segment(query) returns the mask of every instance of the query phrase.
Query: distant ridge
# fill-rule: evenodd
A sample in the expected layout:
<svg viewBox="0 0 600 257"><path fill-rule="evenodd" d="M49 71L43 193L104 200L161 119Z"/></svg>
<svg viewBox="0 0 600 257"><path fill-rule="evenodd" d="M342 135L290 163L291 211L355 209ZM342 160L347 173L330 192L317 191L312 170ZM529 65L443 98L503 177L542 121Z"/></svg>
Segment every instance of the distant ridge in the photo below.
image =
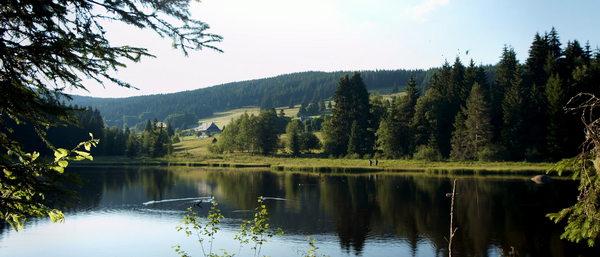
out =
<svg viewBox="0 0 600 257"><path fill-rule="evenodd" d="M288 106L291 100L295 105L301 103L304 99L308 102L317 101L321 98L326 100L330 99L336 89L339 78L347 74L351 75L355 71L339 71L333 72L308 71L281 75L274 77L227 83L210 87L174 93L130 97L124 98L98 98L82 96L74 96L70 104L81 106L91 106L98 109L101 113L105 123L109 126L115 126L122 128L125 124L129 127L136 126L132 122L142 122L156 117L159 121L163 121L168 115L173 114L193 113L199 118L212 115L214 111L222 111L247 106ZM428 87L431 76L436 68L426 70L389 70L359 71L370 92L390 92L395 83L401 92L408 80L409 76L413 74L415 80L420 87L422 92Z"/></svg>

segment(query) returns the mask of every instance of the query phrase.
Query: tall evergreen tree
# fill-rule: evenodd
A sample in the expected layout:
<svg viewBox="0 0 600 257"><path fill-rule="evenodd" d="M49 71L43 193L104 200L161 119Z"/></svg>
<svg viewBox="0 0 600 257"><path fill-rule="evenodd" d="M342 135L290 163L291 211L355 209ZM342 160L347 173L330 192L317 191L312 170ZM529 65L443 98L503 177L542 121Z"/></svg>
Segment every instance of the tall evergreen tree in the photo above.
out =
<svg viewBox="0 0 600 257"><path fill-rule="evenodd" d="M336 104L332 110L332 114L331 125L326 133L326 140L325 144L329 153L336 155L344 155L347 153L348 142L351 130L351 124L356 120L363 136L357 143L358 154L363 154L373 150L374 144L374 136L371 123L372 122L371 105L369 99L369 94L363 81L359 73L354 73L351 78L347 75L340 78L337 89L334 94L334 99Z"/></svg>
<svg viewBox="0 0 600 257"><path fill-rule="evenodd" d="M563 107L565 103L565 92L562 86L561 80L557 74L553 74L548 80L546 85L547 107L548 122L547 145L548 154L553 158L558 159L564 157L567 137L566 122Z"/></svg>
<svg viewBox="0 0 600 257"><path fill-rule="evenodd" d="M478 155L482 148L492 141L492 133L490 109L488 101L486 99L486 92L485 88L476 83L472 87L468 100L467 98L466 106L462 111L466 116L465 124L467 145L467 153L466 157L470 159L474 159L478 158Z"/></svg>
<svg viewBox="0 0 600 257"><path fill-rule="evenodd" d="M491 118L492 126L494 129L494 138L500 140L501 136L501 131L503 127L503 117L504 113L503 108L504 99L507 93L508 89L512 87L516 75L519 75L519 62L516 57L516 53L512 47L504 46L501 59L497 66L497 70L495 74L493 84L491 90ZM520 85L518 90L522 90L521 85Z"/></svg>
<svg viewBox="0 0 600 257"><path fill-rule="evenodd" d="M451 159L462 160L466 160L471 158L469 151L469 146L467 136L467 131L465 123L465 115L460 111L455 117L454 128L451 141L452 149L450 155Z"/></svg>
<svg viewBox="0 0 600 257"><path fill-rule="evenodd" d="M548 38L547 34L542 38L538 32L536 34L533 41L529 51L529 56L526 61L525 70L527 76L526 83L540 87L542 91L546 83L548 76L544 68L547 62L548 54L550 51L550 47L548 42Z"/></svg>
<svg viewBox="0 0 600 257"><path fill-rule="evenodd" d="M438 88L437 78L437 74L433 74L431 82L432 85L428 88L424 95L418 99L415 108L415 114L413 118L414 140L414 145L418 147L421 146L431 145L430 142L435 142L436 147L440 146L437 141L441 138L440 133L441 130L448 130L447 127L443 127L441 122L438 121L442 118L444 105L443 104L443 95Z"/></svg>
<svg viewBox="0 0 600 257"><path fill-rule="evenodd" d="M324 101L323 98L320 98L318 103L319 111L320 112L326 110L326 106Z"/></svg>
<svg viewBox="0 0 600 257"><path fill-rule="evenodd" d="M517 66L514 72L513 78L509 87L506 91L502 104L503 116L503 121L501 133L501 139L509 154L511 159L516 160L521 160L525 157L527 129L524 122L526 102L526 95L519 66Z"/></svg>
<svg viewBox="0 0 600 257"><path fill-rule="evenodd" d="M358 121L354 120L352 123L351 130L348 142L347 151L348 151L348 155L353 154L360 154L359 145L360 147L360 141L362 138L362 132L358 124Z"/></svg>
<svg viewBox="0 0 600 257"><path fill-rule="evenodd" d="M414 144L415 143L413 121L415 114L415 107L420 94L413 76L411 75L405 89L406 94L405 94L394 102L389 112L385 117L385 121L381 125L376 135L378 136L378 144L382 146L387 156L394 158L399 158L411 154L416 147Z"/></svg>
<svg viewBox="0 0 600 257"><path fill-rule="evenodd" d="M297 156L300 154L300 134L299 129L300 123L298 119L293 119L286 127L286 134L287 138L286 143L287 148L291 151L292 155Z"/></svg>

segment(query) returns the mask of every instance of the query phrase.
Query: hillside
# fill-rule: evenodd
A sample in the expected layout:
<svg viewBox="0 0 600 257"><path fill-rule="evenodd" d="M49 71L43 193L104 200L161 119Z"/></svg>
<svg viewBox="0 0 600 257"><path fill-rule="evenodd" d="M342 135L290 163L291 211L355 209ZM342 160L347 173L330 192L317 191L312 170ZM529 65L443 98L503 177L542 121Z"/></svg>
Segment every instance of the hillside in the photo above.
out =
<svg viewBox="0 0 600 257"><path fill-rule="evenodd" d="M155 117L160 121L164 121L170 114L193 114L198 119L212 116L215 112L223 112L244 107L270 107L287 106L291 103L295 105L305 101L309 102L321 99L330 100L336 88L339 78L347 74L351 75L354 71L321 72L313 71L280 75L275 77L223 84L211 87L169 94L163 94L122 98L101 98L74 96L70 104L81 106L91 106L98 109L101 113L105 123L109 126L116 126L120 128L126 126L133 127ZM422 93L429 86L432 75L439 68L432 68L428 70L391 70L359 71L370 93L389 94L395 84L401 93L412 73ZM493 77L494 66L488 65L484 67L488 75L488 79ZM193 124L186 122L188 126Z"/></svg>
<svg viewBox="0 0 600 257"><path fill-rule="evenodd" d="M309 102L330 98L337 87L337 82L341 76L352 73L352 71L326 72L316 72L312 71L281 75L276 77L229 83L206 88L169 94L164 94L123 98L99 98L75 96L71 104L82 106L91 106L99 109L107 125L121 127L126 123L130 127L134 127L136 123L142 122L155 117L162 121L170 114L194 113L198 118L211 116L215 112L225 111L248 106L288 106L291 100L294 104L300 104L304 99ZM411 72L419 85L426 89L432 71L416 70L379 70L377 71L361 71L361 75L371 92L390 92L395 83L401 91L405 85Z"/></svg>

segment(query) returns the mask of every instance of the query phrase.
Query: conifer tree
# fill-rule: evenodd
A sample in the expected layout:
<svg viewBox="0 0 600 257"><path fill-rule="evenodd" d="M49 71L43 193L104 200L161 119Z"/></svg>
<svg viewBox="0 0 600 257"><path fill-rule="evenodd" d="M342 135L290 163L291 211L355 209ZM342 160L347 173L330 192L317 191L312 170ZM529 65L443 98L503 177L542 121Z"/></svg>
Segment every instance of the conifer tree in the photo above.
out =
<svg viewBox="0 0 600 257"><path fill-rule="evenodd" d="M540 87L543 92L543 87L545 86L548 76L544 68L547 62L548 54L550 51L550 47L548 42L548 38L547 34L542 38L538 32L536 34L533 41L529 51L529 56L526 61L525 70L527 77L526 82L532 85L537 85L535 86Z"/></svg>
<svg viewBox="0 0 600 257"><path fill-rule="evenodd" d="M291 151L292 155L297 156L300 154L300 136L299 129L300 123L298 119L293 119L286 127L286 134L287 138L286 143L287 148Z"/></svg>
<svg viewBox="0 0 600 257"><path fill-rule="evenodd" d="M348 147L347 145L348 151L348 155L353 154L359 154L360 141L362 137L361 129L360 128L357 120L354 120L351 127L351 130L348 142Z"/></svg>
<svg viewBox="0 0 600 257"><path fill-rule="evenodd" d="M506 148L511 159L516 160L521 160L525 157L527 128L525 127L524 116L525 118L526 96L525 90L523 87L523 82L519 66L517 66L514 72L513 78L509 87L506 91L502 104L503 116L503 121L501 135L503 144Z"/></svg>
<svg viewBox="0 0 600 257"><path fill-rule="evenodd" d="M480 83L475 83L472 88L468 100L467 98L466 106L462 111L466 116L465 122L467 150L466 158L471 159L477 159L481 149L489 143L492 139L492 134L490 110L489 104L486 98L486 89L478 84Z"/></svg>
<svg viewBox="0 0 600 257"><path fill-rule="evenodd" d="M372 122L371 105L369 99L369 94L363 81L359 73L355 72L351 78L347 75L340 78L337 89L334 94L335 106L332 110L331 126L328 127L325 145L327 152L336 155L345 155L348 151L348 142L351 130L352 122L357 121L362 136L357 143L357 150L360 155L372 151L375 141L371 123Z"/></svg>
<svg viewBox="0 0 600 257"><path fill-rule="evenodd" d="M494 133L494 139L501 140L501 131L504 123L503 118L504 113L503 108L503 102L509 88L511 88L512 84L515 79L515 75L519 74L518 71L519 62L516 58L516 54L513 48L505 45L503 49L501 59L497 66L497 70L495 74L493 84L491 90L491 120Z"/></svg>
<svg viewBox="0 0 600 257"><path fill-rule="evenodd" d="M546 86L547 106L548 123L547 144L548 153L552 158L559 159L564 156L564 149L566 145L567 136L566 125L567 127L563 107L565 103L565 93L562 87L562 82L557 73L555 74L548 79Z"/></svg>
<svg viewBox="0 0 600 257"><path fill-rule="evenodd" d="M413 125L413 121L415 114L415 107L420 94L415 81L411 73L411 75L405 89L406 94L392 103L392 106L382 122L376 135L378 136L378 144L383 148L386 155L392 158L399 158L411 154L417 146L414 145L415 141L415 129Z"/></svg>
<svg viewBox="0 0 600 257"><path fill-rule="evenodd" d="M148 119L146 123L144 131L150 132L154 129L153 128L151 121Z"/></svg>
<svg viewBox="0 0 600 257"><path fill-rule="evenodd" d="M318 111L320 112L325 110L326 108L325 102L324 102L323 98L320 98L318 104L319 109Z"/></svg>
<svg viewBox="0 0 600 257"><path fill-rule="evenodd" d="M418 99L415 108L415 114L413 118L414 142L414 146L425 146L434 141L436 142L436 146L438 145L439 135L442 129L448 129L442 127L439 121L441 118L443 106L443 96L438 87L437 78L437 74L433 74L431 82L432 86L428 88L424 95Z"/></svg>
<svg viewBox="0 0 600 257"><path fill-rule="evenodd" d="M469 151L469 143L467 137L467 129L465 123L465 115L460 111L455 117L455 121L453 125L454 129L452 133L452 141L451 139L452 149L450 155L451 158L458 160L466 160L471 158Z"/></svg>

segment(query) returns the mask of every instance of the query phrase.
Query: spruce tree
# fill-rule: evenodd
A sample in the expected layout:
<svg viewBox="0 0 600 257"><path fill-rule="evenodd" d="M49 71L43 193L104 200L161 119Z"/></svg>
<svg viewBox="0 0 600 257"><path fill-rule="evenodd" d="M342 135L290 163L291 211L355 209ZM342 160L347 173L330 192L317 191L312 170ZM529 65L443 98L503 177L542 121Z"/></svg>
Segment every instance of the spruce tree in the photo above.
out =
<svg viewBox="0 0 600 257"><path fill-rule="evenodd" d="M490 109L489 103L486 99L486 92L485 88L476 83L472 87L468 100L467 98L466 107L461 111L466 115L465 126L466 131L467 153L465 157L469 159L477 159L480 151L485 146L492 140L492 133Z"/></svg>
<svg viewBox="0 0 600 257"><path fill-rule="evenodd" d="M286 137L287 135L286 145L287 147L294 156L298 156L300 153L300 137L299 128L300 124L299 120L295 119L294 118L286 127Z"/></svg>
<svg viewBox="0 0 600 257"><path fill-rule="evenodd" d="M327 147L326 151L334 155L345 155L348 151L348 142L350 135L352 123L356 120L362 136L358 142L356 149L359 154L364 154L372 150L374 146L374 135L372 129L372 123L371 105L369 99L369 94L363 81L359 73L355 72L351 78L347 75L340 78L337 89L334 94L334 99L336 104L332 111L331 127L325 132L327 135L325 145Z"/></svg>
<svg viewBox="0 0 600 257"><path fill-rule="evenodd" d="M455 117L454 128L451 141L452 149L450 155L451 158L458 160L466 160L471 158L469 151L469 143L467 137L467 131L465 123L465 115L460 111Z"/></svg>
<svg viewBox="0 0 600 257"><path fill-rule="evenodd" d="M358 124L358 120L354 120L351 127L351 130L348 142L348 146L347 147L348 155L355 154L360 154L360 141L362 138L361 132L362 132Z"/></svg>
<svg viewBox="0 0 600 257"><path fill-rule="evenodd" d="M512 160L521 160L525 157L527 129L524 122L526 102L526 95L519 67L517 66L514 72L513 78L509 87L506 91L502 104L503 116L503 121L501 133L501 137L503 144L506 148Z"/></svg>
<svg viewBox="0 0 600 257"><path fill-rule="evenodd" d="M549 154L552 158L559 159L564 157L564 150L567 138L566 123L563 107L565 103L565 93L562 87L562 82L557 73L555 74L548 79L546 86L547 106L548 123L547 144L547 149Z"/></svg>
<svg viewBox="0 0 600 257"><path fill-rule="evenodd" d="M512 87L512 83L515 79L515 75L519 73L519 62L516 57L516 54L513 48L505 45L503 50L501 59L497 66L497 70L495 74L493 84L491 90L491 120L494 133L494 139L501 139L501 132L503 125L503 114L504 116L503 105L504 99L508 89Z"/></svg>
<svg viewBox="0 0 600 257"><path fill-rule="evenodd" d="M398 158L409 155L413 152L416 147L415 145L415 129L413 125L413 121L415 114L415 107L420 94L415 81L411 73L411 75L405 89L406 94L392 103L392 106L382 122L376 134L378 138L378 143L383 149L385 154L392 158Z"/></svg>
<svg viewBox="0 0 600 257"><path fill-rule="evenodd" d="M529 56L526 61L525 70L527 76L526 83L540 87L543 89L549 76L544 69L547 62L548 54L550 52L550 48L547 36L541 37L539 33L536 34L533 41L529 51Z"/></svg>
<svg viewBox="0 0 600 257"><path fill-rule="evenodd" d="M326 110L326 106L324 101L323 98L320 98L318 104L319 109L318 111L320 112Z"/></svg>

